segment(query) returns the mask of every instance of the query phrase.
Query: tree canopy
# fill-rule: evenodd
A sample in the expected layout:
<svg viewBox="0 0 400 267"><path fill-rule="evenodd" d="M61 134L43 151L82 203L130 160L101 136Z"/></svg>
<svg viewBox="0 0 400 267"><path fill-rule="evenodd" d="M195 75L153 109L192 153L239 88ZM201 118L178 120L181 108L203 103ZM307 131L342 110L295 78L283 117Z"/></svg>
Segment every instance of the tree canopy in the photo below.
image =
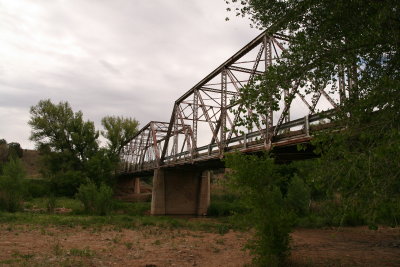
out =
<svg viewBox="0 0 400 267"><path fill-rule="evenodd" d="M84 121L82 112L80 111L74 113L68 102L61 102L58 104L54 104L48 99L46 100L42 100L35 106L30 108L31 118L28 123L32 128L30 140L35 141L38 147L47 147L54 152L64 152L69 153L79 162L84 162L94 154L98 148L98 142L99 132L95 130L94 122L88 121Z"/></svg>
<svg viewBox="0 0 400 267"><path fill-rule="evenodd" d="M43 171L46 177L49 177L59 192L69 195L74 194L79 186L88 178L98 184L103 183L113 184L113 173L118 163L118 155L122 148L133 136L137 130L138 123L135 119L119 117L108 116L102 119L102 123L105 129L102 133L108 140L107 148L99 148L99 132L92 121L84 121L82 111L74 112L68 102L61 102L57 104L52 103L50 99L38 101L40 102L30 109L31 117L28 123L32 128L30 139L35 142L41 152L43 161Z"/></svg>
<svg viewBox="0 0 400 267"><path fill-rule="evenodd" d="M314 196L323 195L325 199L337 203L336 210L341 213L341 220L353 216L375 228L381 223L393 225L398 225L400 214L400 124L400 2L393 0L371 1L339 0L335 1L327 0L316 1L310 0L227 0L228 11L234 11L236 16L249 17L252 26L265 30L270 35L277 33L287 35L288 46L274 65L268 67L263 75L259 76L257 81L241 89L238 103L242 106L255 110L257 114L265 114L268 109L278 110L282 90L289 90L295 83L308 84L308 93L319 90L323 85L332 84L331 92L342 94L335 85L341 76L348 82L344 85L347 92L344 100L340 104L331 120L339 127L334 131L315 136L312 142L319 157L315 161L298 163L296 170L312 189ZM258 118L245 116L239 124L250 125ZM261 257L266 254L259 245L257 250L253 250ZM258 203L254 209L269 208L263 203ZM271 228L281 230L278 222ZM289 105L292 99L287 98L283 100ZM269 227L268 223L259 222L264 227ZM259 230L258 235L265 235ZM261 178L268 181L268 177Z"/></svg>
<svg viewBox="0 0 400 267"><path fill-rule="evenodd" d="M400 60L399 56L400 34L400 5L398 1L391 0L381 1L351 1L345 0L331 1L327 0L315 1L305 0L299 1L289 0L285 1L275 0L248 0L240 1L225 1L231 6L227 9L235 11L238 16L249 17L253 26L267 30L270 34L281 33L290 37L289 46L276 66L271 66L262 80L263 85L258 88L259 95L248 94L248 98L241 100L248 105L253 102L259 102L259 112L263 112L262 107L267 103L272 90L285 89L294 81L306 82L310 81L315 85L328 83L337 79L338 73L345 72L347 76L357 81L351 90L352 96L358 97L357 105L363 111L378 108L390 108L394 113L388 114L398 116L400 77ZM349 99L348 106L355 109L354 99ZM244 96L247 89L245 88L242 92Z"/></svg>
<svg viewBox="0 0 400 267"><path fill-rule="evenodd" d="M137 133L139 124L137 120L130 118L126 118L118 116L107 116L102 119L102 125L105 130L101 132L104 137L108 140L107 145L109 152L115 155L119 154L124 146L132 140L133 136Z"/></svg>

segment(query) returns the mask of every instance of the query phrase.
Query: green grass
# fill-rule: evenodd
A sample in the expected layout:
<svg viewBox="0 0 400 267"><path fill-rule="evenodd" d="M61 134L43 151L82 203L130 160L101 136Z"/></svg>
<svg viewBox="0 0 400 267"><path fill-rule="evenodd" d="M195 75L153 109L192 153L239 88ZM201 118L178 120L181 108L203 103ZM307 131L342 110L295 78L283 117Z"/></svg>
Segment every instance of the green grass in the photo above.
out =
<svg viewBox="0 0 400 267"><path fill-rule="evenodd" d="M63 213L51 213L47 211L48 198L44 197L41 198L34 198L24 203L25 211L12 213L4 212L0 212L0 225L2 224L12 228L17 225L30 225L42 227L53 226L57 226L74 227L78 226L86 228L98 229L107 226L111 226L117 229L134 229L149 226L172 229L184 229L211 232L218 233L223 235L231 229L242 230L230 216L224 217L220 217L208 220L192 220L189 218L177 218L165 216L151 216L147 215L150 209L150 203L129 203L118 201L114 201L114 210L109 216L98 216L85 214L81 202L73 198L57 197L55 208L64 208L71 209L71 212Z"/></svg>
<svg viewBox="0 0 400 267"><path fill-rule="evenodd" d="M245 213L246 211L245 207L240 202L237 195L232 194L213 194L211 197L211 202L207 212L208 215L212 217L217 217L232 216L230 215Z"/></svg>
<svg viewBox="0 0 400 267"><path fill-rule="evenodd" d="M92 250L86 247L87 248L81 249L73 248L69 250L69 254L73 256L86 257L91 257L95 255L95 252Z"/></svg>
<svg viewBox="0 0 400 267"><path fill-rule="evenodd" d="M175 229L179 228L184 229L203 231L219 233L222 235L226 233L235 226L231 223L217 220L209 221L199 221L182 218L174 218L166 216L139 216L122 214L120 215L117 214L108 216L99 216L68 214L51 214L41 213L17 212L15 213L0 213L0 224L5 224L11 228L17 225L54 226L74 227L79 226L86 228L92 228L94 229L106 226L113 226L117 229L135 229L148 226L153 226L162 228Z"/></svg>
<svg viewBox="0 0 400 267"><path fill-rule="evenodd" d="M62 197L58 197L56 200L56 204L55 208L63 208L72 209L73 211L77 211L82 209L80 201L72 198ZM40 197L42 198L34 198L24 203L24 207L28 209L34 208L45 209L47 208L48 198L44 197Z"/></svg>

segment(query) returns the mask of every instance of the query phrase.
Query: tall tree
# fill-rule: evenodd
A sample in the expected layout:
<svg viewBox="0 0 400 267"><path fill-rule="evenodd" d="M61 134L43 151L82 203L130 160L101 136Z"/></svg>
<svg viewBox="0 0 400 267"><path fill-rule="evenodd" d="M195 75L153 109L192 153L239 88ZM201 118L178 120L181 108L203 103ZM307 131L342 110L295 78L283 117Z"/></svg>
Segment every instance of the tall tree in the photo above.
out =
<svg viewBox="0 0 400 267"><path fill-rule="evenodd" d="M362 111L370 111L375 108L384 109L390 109L389 115L392 119L399 115L400 61L399 49L400 43L400 3L394 0L374 1L355 1L341 0L335 1L323 0L319 1L303 0L299 1L295 0L247 0L241 1L233 0L228 2L231 6L228 10L235 10L237 15L248 16L255 27L267 30L270 34L282 33L288 36L290 40L288 48L276 65L271 67L261 80L262 85L258 87L258 94L251 94L252 87L245 88L242 92L245 97L241 100L246 106L256 102L260 105L253 105L263 113L265 105L271 105L270 101L271 97L276 90L283 90L296 81L302 83L312 82L316 85L336 80L340 72L346 72L345 76L353 79L356 83L352 85L349 100L345 106L344 114L350 109ZM313 89L318 91L318 85Z"/></svg>
<svg viewBox="0 0 400 267"><path fill-rule="evenodd" d="M74 113L68 102L61 102L55 105L49 100L42 100L35 106L30 108L31 118L28 123L32 128L30 140L35 141L38 147L48 147L53 152L60 152L69 154L78 165L81 165L89 159L98 149L98 142L99 132L95 130L94 123L90 121L84 121L82 112L80 111Z"/></svg>
<svg viewBox="0 0 400 267"><path fill-rule="evenodd" d="M93 159L98 153L99 149L98 142L99 132L95 130L94 123L90 121L84 121L82 111L74 112L68 102L62 102L55 104L48 100L41 100L36 106L30 107L31 118L28 122L32 129L30 140L34 140L42 155L43 168L42 171L45 176L49 178L53 186L53 190L59 194L73 196L78 188L88 177L92 179L103 179L103 177L98 175L92 171L88 172L88 168L93 169ZM101 171L101 167L96 169Z"/></svg>
<svg viewBox="0 0 400 267"><path fill-rule="evenodd" d="M101 132L104 137L108 140L107 144L109 152L114 155L118 155L121 151L124 146L131 141L135 134L137 133L139 124L138 121L132 118L126 118L118 116L106 116L101 121L103 126L105 130Z"/></svg>
<svg viewBox="0 0 400 267"><path fill-rule="evenodd" d="M296 83L315 85L309 87L309 93L319 90L322 85L331 83L333 92L341 93L334 85L340 75L350 81L346 86L348 98L342 102L333 119L346 131L326 133L315 140L316 150L321 156L305 174L312 186L325 193L327 197L340 196L340 209L343 213L343 219L350 212L355 211L372 227L379 223L399 224L400 214L400 131L400 2L393 0L371 1L341 0L240 0L228 0L228 11L235 11L236 15L250 18L252 26L265 30L270 34L280 33L288 36L289 44L275 65L269 67L264 74L258 78L258 82L242 88L238 102L245 107L250 107L259 114L265 114L266 107L278 110L281 92ZM245 117L239 124L248 125L256 121L251 117ZM289 104L292 99L284 99Z"/></svg>

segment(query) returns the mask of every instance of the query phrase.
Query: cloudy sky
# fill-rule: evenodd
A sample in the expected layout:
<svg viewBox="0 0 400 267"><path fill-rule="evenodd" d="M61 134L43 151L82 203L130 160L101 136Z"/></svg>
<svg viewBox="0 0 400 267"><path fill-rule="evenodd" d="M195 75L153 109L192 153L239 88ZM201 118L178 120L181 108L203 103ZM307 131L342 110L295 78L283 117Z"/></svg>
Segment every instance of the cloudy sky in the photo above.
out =
<svg viewBox="0 0 400 267"><path fill-rule="evenodd" d="M134 117L143 125L152 120L168 121L175 100L239 49L260 33L256 30L250 28L247 19L234 18L226 22L226 5L224 0L0 0L0 138L20 143L25 148L33 148L34 144L29 141L30 128L27 124L29 117L29 108L42 99L50 98L53 102L68 101L75 111L82 110L86 119L94 121L99 130L101 118L107 115L120 115Z"/></svg>

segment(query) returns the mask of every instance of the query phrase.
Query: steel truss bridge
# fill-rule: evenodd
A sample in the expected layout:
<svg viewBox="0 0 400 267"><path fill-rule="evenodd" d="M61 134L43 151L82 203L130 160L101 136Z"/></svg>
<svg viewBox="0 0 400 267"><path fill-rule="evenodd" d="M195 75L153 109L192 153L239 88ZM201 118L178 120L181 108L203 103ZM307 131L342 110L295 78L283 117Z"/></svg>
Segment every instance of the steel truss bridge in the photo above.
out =
<svg viewBox="0 0 400 267"><path fill-rule="evenodd" d="M288 48L289 37L279 34L269 35L265 32L258 36L199 82L175 101L169 122L152 121L143 127L124 148L120 156L122 160L121 172L127 174L141 173L159 168L190 164L223 158L224 153L232 151L252 152L271 149L276 147L308 142L314 131L330 126L330 120L321 115L334 111L349 93L354 83L344 70L337 78L335 82L328 83L318 90L309 90L313 85L309 83L302 86L298 84L293 84L291 89L280 92L282 96L278 111L272 111L269 107L265 107L265 114L256 114L254 110L247 109L247 116L258 115L260 122L251 129L236 126L239 118L237 111L241 107L233 101L239 97L239 89L252 82L258 83L255 79L258 75L262 75L268 67L279 63L283 51ZM285 103L284 98L292 99L289 103Z"/></svg>

